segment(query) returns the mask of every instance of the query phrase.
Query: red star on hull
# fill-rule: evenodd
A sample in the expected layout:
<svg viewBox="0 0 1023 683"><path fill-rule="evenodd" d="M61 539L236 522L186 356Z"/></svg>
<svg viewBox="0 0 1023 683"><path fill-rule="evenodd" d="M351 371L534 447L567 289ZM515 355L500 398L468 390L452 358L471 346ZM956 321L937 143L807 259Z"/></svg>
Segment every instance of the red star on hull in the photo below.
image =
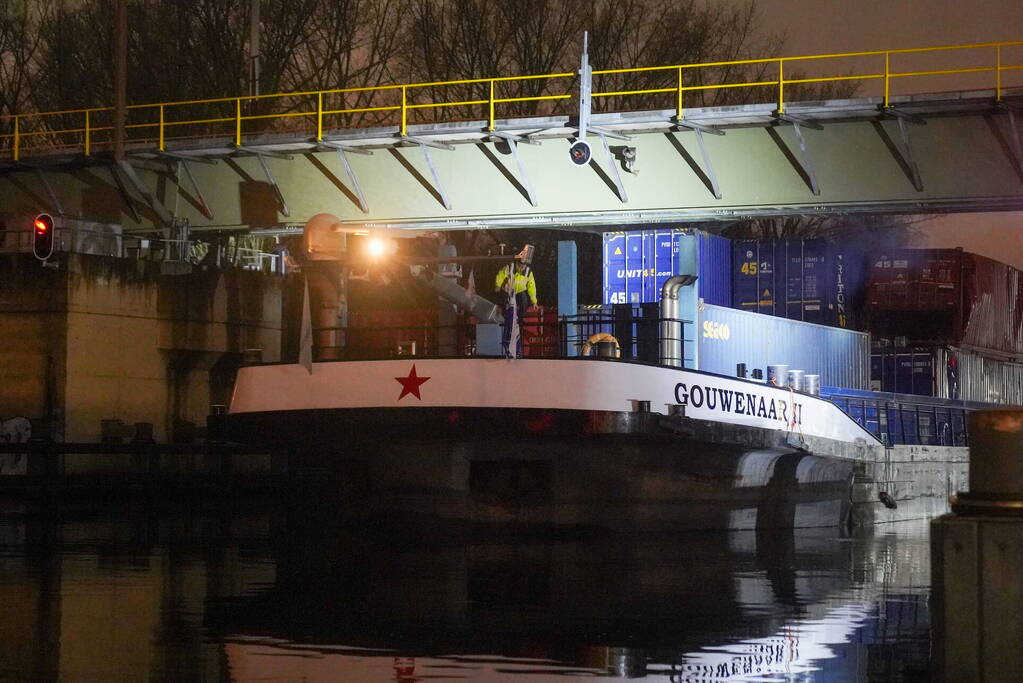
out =
<svg viewBox="0 0 1023 683"><path fill-rule="evenodd" d="M407 395L414 395L417 399L422 400L420 393L420 386L431 378L429 377L417 377L415 364L414 363L407 377L395 377L394 379L402 385L402 390L397 400L401 400Z"/></svg>

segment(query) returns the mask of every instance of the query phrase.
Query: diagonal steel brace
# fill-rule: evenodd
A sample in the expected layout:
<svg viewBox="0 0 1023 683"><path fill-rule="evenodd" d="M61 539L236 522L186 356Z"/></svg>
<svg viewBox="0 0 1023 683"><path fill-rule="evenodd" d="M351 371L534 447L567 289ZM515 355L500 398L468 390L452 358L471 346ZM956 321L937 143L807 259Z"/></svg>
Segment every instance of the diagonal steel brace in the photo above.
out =
<svg viewBox="0 0 1023 683"><path fill-rule="evenodd" d="M805 170L810 181L812 193L815 195L820 195L820 189L813 163L808 151L807 145L801 130L801 124L793 120L792 123L801 153Z"/></svg>
<svg viewBox="0 0 1023 683"><path fill-rule="evenodd" d="M897 117L897 122L902 140L903 146L903 152L911 172L913 185L917 192L923 192L923 187L922 180L918 165L913 155L913 151L910 137L909 130L906 124L906 119L902 117Z"/></svg>
<svg viewBox="0 0 1023 683"><path fill-rule="evenodd" d="M717 199L722 198L719 182L703 137L703 133L707 133L720 136L725 136L725 131L712 127L696 123L682 119L678 119L674 122L677 128L686 129L694 131L701 154L705 172L711 184L712 195Z"/></svg>
<svg viewBox="0 0 1023 683"><path fill-rule="evenodd" d="M429 152L429 148L437 146L420 140L407 139L418 144L424 156L430 170L433 179L434 185L441 197L442 203L446 210L451 210L452 206L448 195L439 175L438 171Z"/></svg>
<svg viewBox="0 0 1023 683"><path fill-rule="evenodd" d="M280 205L280 210L283 215L287 217L291 215L290 209L287 204L277 181L266 162L263 154L256 152L255 155L259 162L270 185L271 185Z"/></svg>
<svg viewBox="0 0 1023 683"><path fill-rule="evenodd" d="M491 137L495 137L505 140L509 146L518 169L521 183L527 194L530 204L535 207L538 206L538 201L523 162L520 156L517 148L518 142L523 139L519 136L505 133L493 132Z"/></svg>
<svg viewBox="0 0 1023 683"><path fill-rule="evenodd" d="M171 214L141 180L136 173L135 170L128 161L121 160L116 162L117 167L122 171L124 175L139 193L147 202L162 222L169 225L173 222L173 218Z"/></svg>
<svg viewBox="0 0 1023 683"><path fill-rule="evenodd" d="M189 161L180 157L176 164L176 170L183 169L191 185L194 192L200 203L200 210L207 219L212 219L214 215L205 198L189 166Z"/></svg>
<svg viewBox="0 0 1023 683"><path fill-rule="evenodd" d="M607 142L607 138L603 132L595 131L596 135L600 138L608 164L610 168L619 198L624 203L628 203L628 198L621 180L620 174L617 167L616 161L611 152Z"/></svg>
<svg viewBox="0 0 1023 683"><path fill-rule="evenodd" d="M1021 138L1015 115L1017 109L1002 102L998 106L1007 114L1009 123L1009 139L1013 150L1014 160L1020 173L1023 174L1023 144L1021 144Z"/></svg>
<svg viewBox="0 0 1023 683"><path fill-rule="evenodd" d="M37 166L35 170L40 182L46 190L50 199L51 206L59 215L63 215L64 213L63 207L60 201L43 169Z"/></svg>

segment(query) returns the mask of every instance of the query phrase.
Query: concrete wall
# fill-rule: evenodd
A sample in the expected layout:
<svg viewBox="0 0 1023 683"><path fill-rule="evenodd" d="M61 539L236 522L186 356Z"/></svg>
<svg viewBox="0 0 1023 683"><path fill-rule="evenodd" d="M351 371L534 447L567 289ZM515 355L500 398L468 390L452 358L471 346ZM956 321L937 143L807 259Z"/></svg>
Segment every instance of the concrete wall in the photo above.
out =
<svg viewBox="0 0 1023 683"><path fill-rule="evenodd" d="M129 426L137 422L151 422L158 442L174 437L175 428L188 423L203 425L211 403L224 402L231 391L229 384L245 348L263 347L265 361L277 361L280 356L282 278L246 271L198 271L185 275L160 275L159 263L68 254L56 260L57 268L44 267L30 255L7 255L0 264L0 421L21 415L33 420L50 420L54 437L67 441L99 441L102 420L119 419Z"/></svg>
<svg viewBox="0 0 1023 683"><path fill-rule="evenodd" d="M2 255L0 259L0 419L5 430L19 418L38 419L49 417L55 433L61 433L65 412L63 382L65 374L67 328L65 322L67 300L63 272L47 268L30 256Z"/></svg>
<svg viewBox="0 0 1023 683"><path fill-rule="evenodd" d="M915 519L930 519L949 512L950 508L949 496L968 489L969 452L967 448L907 445L894 447L876 462L863 462L858 471L853 488L853 520L856 525L866 525ZM888 508L878 499L881 491L888 493L896 502L897 508Z"/></svg>

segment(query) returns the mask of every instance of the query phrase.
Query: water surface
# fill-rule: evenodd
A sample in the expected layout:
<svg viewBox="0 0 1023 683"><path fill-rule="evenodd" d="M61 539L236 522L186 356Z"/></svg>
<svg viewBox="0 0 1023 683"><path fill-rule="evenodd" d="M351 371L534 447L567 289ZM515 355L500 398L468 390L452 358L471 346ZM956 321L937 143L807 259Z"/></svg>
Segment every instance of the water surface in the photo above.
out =
<svg viewBox="0 0 1023 683"><path fill-rule="evenodd" d="M85 513L3 504L0 522L0 681L375 681L531 681L651 679L666 681L871 681L928 680L928 526L923 522L885 526L844 539L836 530L685 535L499 538L489 535L424 539L421 534L336 524L271 501L226 501L155 508L144 504L113 504Z"/></svg>

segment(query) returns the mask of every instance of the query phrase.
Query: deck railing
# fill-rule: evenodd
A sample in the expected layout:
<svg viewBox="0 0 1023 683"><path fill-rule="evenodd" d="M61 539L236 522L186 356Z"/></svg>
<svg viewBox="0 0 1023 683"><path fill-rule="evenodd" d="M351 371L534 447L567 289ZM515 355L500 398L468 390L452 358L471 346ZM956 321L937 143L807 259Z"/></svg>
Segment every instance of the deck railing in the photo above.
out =
<svg viewBox="0 0 1023 683"><path fill-rule="evenodd" d="M572 114L577 109L576 73L572 72L481 78L263 94L128 105L127 142L166 152L169 143L187 143L190 139L224 136L240 147L251 136L281 132L306 132L315 141L325 140L333 129L377 125L397 126L398 135L407 136L409 123L483 118L487 130L497 130L499 119L528 109L534 115ZM1023 40L958 45L594 70L593 102L612 101L626 111L638 104L645 108L674 109L678 119L684 119L692 96L741 88L767 93L756 101L772 103L781 114L794 96L807 96L807 86L847 83L877 83L885 108L895 95L934 91L935 77L981 75L981 82L972 81L969 89L981 87L994 91L994 100L1002 101L1007 88L1021 85L1010 77L1023 69ZM7 131L0 138L7 157L16 161L31 153L59 151L89 156L112 147L114 108L102 106L46 112L25 112L0 116L0 123ZM925 91L902 85L911 81L930 84ZM448 118L434 114L452 112Z"/></svg>
<svg viewBox="0 0 1023 683"><path fill-rule="evenodd" d="M887 445L919 445L964 447L969 445L967 415L972 411L992 407L986 404L908 395L835 389L825 389L823 395L835 403L861 425Z"/></svg>
<svg viewBox="0 0 1023 683"><path fill-rule="evenodd" d="M886 445L919 445L961 447L968 446L967 417L969 412L987 407L983 404L916 396L825 387L821 396L831 401ZM527 315L523 327L523 343L520 355L526 358L561 358L580 357L586 342L599 335L613 335L615 340L610 347L599 349L592 343L588 355L599 356L609 353L619 359L658 363L660 324L665 320L659 317L616 317L598 313L562 317L555 321L546 320L543 315ZM489 352L477 346L475 325L467 323L445 326L425 324L355 327L344 330L346 352L337 356L318 355L320 360L371 360L406 357L484 357L501 355L496 349ZM685 350L682 339L677 341L684 358Z"/></svg>

